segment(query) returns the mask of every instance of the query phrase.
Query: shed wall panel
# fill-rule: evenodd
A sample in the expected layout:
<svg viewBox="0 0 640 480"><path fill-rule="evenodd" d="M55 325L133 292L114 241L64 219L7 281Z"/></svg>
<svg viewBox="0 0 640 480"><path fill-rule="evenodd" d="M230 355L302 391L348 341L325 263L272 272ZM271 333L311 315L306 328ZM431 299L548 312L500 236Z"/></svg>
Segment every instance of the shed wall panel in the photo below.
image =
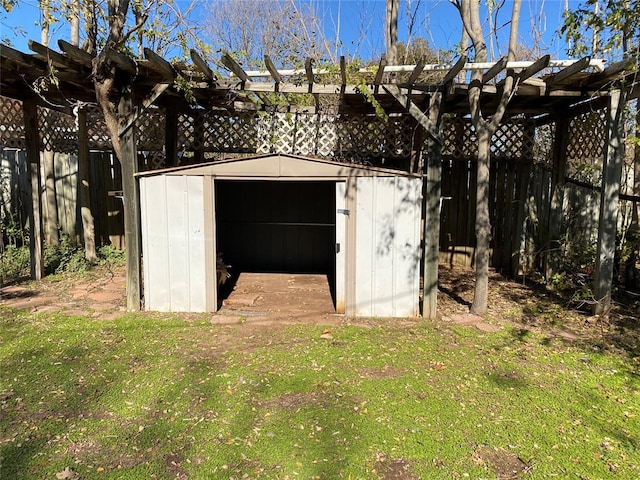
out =
<svg viewBox="0 0 640 480"><path fill-rule="evenodd" d="M169 258L166 203L166 192L165 177L149 177L141 179L140 184L141 219L142 227L144 279L144 297L146 310L169 311L171 306L169 283Z"/></svg>
<svg viewBox="0 0 640 480"><path fill-rule="evenodd" d="M356 263L356 315L365 316L388 316L393 317L414 316L418 314L420 243L421 183L419 179L395 177L357 178Z"/></svg>
<svg viewBox="0 0 640 480"><path fill-rule="evenodd" d="M164 311L190 311L197 312L206 310L206 300L204 223L203 178L187 176L159 176L141 178L141 205L145 285L145 308L149 310Z"/></svg>

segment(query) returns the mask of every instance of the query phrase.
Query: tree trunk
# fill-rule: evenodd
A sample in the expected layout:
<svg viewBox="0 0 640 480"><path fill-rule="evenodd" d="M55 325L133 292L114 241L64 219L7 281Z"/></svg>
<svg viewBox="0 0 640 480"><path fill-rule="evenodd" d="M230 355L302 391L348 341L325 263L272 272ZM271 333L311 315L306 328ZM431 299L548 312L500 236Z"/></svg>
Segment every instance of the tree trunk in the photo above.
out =
<svg viewBox="0 0 640 480"><path fill-rule="evenodd" d="M488 283L489 251L491 236L491 227L489 213L489 187L490 165L490 149L491 131L485 121L481 121L476 127L478 139L477 184L476 211L476 223L475 227L476 237L476 250L475 255L476 279L474 299L470 311L477 315L483 315L487 312L488 296Z"/></svg>
<svg viewBox="0 0 640 480"><path fill-rule="evenodd" d="M80 9L80 0L71 0L70 9L71 7L70 28L70 43L75 46L79 46L79 31Z"/></svg>
<svg viewBox="0 0 640 480"><path fill-rule="evenodd" d="M397 44L398 6L399 0L386 0L386 35L387 57L387 63L394 66L397 62Z"/></svg>

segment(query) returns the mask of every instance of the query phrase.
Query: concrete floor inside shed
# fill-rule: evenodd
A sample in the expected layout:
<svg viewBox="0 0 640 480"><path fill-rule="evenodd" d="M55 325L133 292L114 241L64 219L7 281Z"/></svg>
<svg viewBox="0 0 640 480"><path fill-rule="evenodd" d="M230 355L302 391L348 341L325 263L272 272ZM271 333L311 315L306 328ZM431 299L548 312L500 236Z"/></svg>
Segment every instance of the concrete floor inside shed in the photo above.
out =
<svg viewBox="0 0 640 480"><path fill-rule="evenodd" d="M222 286L222 306L212 319L214 323L235 323L248 322L257 323L266 322L271 323L275 321L284 323L301 321L320 324L326 323L328 317L337 316L335 310L327 275L311 274L263 273L241 272L237 279L230 279L231 284ZM225 299L225 287L227 292L232 289Z"/></svg>

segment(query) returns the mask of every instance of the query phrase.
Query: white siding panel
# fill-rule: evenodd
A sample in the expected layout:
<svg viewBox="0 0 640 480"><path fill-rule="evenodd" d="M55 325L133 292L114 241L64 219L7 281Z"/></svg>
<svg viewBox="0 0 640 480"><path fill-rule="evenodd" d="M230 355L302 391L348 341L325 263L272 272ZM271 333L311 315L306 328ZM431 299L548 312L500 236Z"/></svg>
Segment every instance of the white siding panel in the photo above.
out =
<svg viewBox="0 0 640 480"><path fill-rule="evenodd" d="M395 177L370 177L357 179L356 266L356 315L398 317L418 315L420 243L421 187L419 179Z"/></svg>
<svg viewBox="0 0 640 480"><path fill-rule="evenodd" d="M169 311L171 306L169 283L169 255L167 231L166 198L165 176L140 178L141 215L143 248L144 280L144 294L145 306L146 310Z"/></svg>
<svg viewBox="0 0 640 480"><path fill-rule="evenodd" d="M158 176L141 178L141 212L143 243L145 308L149 310L162 311L206 311L206 291L204 251L205 247L204 236L203 177L171 176Z"/></svg>
<svg viewBox="0 0 640 480"><path fill-rule="evenodd" d="M373 178L358 178L356 182L357 195L356 200L356 245L355 254L356 258L355 287L355 316L374 316L372 301L372 289L374 281L375 268L374 255L374 241L373 237L375 212L373 201L374 187Z"/></svg>
<svg viewBox="0 0 640 480"><path fill-rule="evenodd" d="M195 312L201 312L206 311L206 273L205 250L204 205L204 192L203 177L191 177L187 177L187 200L188 226L187 239L189 248L187 261L189 265L189 307L188 311Z"/></svg>

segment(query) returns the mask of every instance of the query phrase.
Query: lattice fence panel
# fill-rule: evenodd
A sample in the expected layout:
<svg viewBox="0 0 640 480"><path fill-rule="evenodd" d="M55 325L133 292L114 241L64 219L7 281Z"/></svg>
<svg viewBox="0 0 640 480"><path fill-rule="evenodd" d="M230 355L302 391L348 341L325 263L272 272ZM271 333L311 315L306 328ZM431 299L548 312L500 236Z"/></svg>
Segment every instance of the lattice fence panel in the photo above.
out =
<svg viewBox="0 0 640 480"><path fill-rule="evenodd" d="M598 111L591 111L575 117L570 120L566 151L567 161L567 172L569 176L577 180L599 184L604 160L607 137L606 108Z"/></svg>
<svg viewBox="0 0 640 480"><path fill-rule="evenodd" d="M166 124L164 111L160 110L148 111L138 117L135 125L136 131L136 140L138 149L143 151L160 152L164 151Z"/></svg>
<svg viewBox="0 0 640 480"><path fill-rule="evenodd" d="M512 122L502 124L494 134L491 140L491 152L493 156L498 158L521 159L531 158L533 154L534 138L534 124L526 120L516 120Z"/></svg>
<svg viewBox="0 0 640 480"><path fill-rule="evenodd" d="M516 120L509 123L502 124L491 138L491 153L494 158L529 159L534 155L535 137L534 123L527 120ZM448 117L443 120L443 154L458 160L477 158L477 134L471 122L465 119Z"/></svg>
<svg viewBox="0 0 640 480"><path fill-rule="evenodd" d="M77 153L78 149L78 133L76 117L46 108L38 107L38 127L40 134L40 149L52 151L59 153Z"/></svg>
<svg viewBox="0 0 640 480"><path fill-rule="evenodd" d="M6 148L25 149L24 119L22 107L22 102L18 100L14 100L6 97L0 97L0 116L2 119L0 126L0 146Z"/></svg>
<svg viewBox="0 0 640 480"><path fill-rule="evenodd" d="M321 139L318 135L319 121L319 117L315 115L300 114L295 116L295 123L293 149L294 154L306 156L317 156L317 145Z"/></svg>
<svg viewBox="0 0 640 480"><path fill-rule="evenodd" d="M103 115L99 107L94 105L87 107L87 118L88 138L89 148L92 150L96 150L107 151L112 150L112 146L111 142Z"/></svg>
<svg viewBox="0 0 640 480"><path fill-rule="evenodd" d="M337 148L338 136L336 124L334 116L324 115L317 116L317 129L318 127L317 135L318 139L315 146L316 148L315 154L320 157L332 157Z"/></svg>
<svg viewBox="0 0 640 480"><path fill-rule="evenodd" d="M468 159L477 157L477 137L474 129L470 122L460 118L454 117L448 117L443 120L443 144L442 151L443 155L449 156L455 159Z"/></svg>
<svg viewBox="0 0 640 480"><path fill-rule="evenodd" d="M206 152L251 153L256 151L257 122L254 113L230 115L217 112L197 111L189 115L181 114L178 118L178 148L185 151Z"/></svg>

